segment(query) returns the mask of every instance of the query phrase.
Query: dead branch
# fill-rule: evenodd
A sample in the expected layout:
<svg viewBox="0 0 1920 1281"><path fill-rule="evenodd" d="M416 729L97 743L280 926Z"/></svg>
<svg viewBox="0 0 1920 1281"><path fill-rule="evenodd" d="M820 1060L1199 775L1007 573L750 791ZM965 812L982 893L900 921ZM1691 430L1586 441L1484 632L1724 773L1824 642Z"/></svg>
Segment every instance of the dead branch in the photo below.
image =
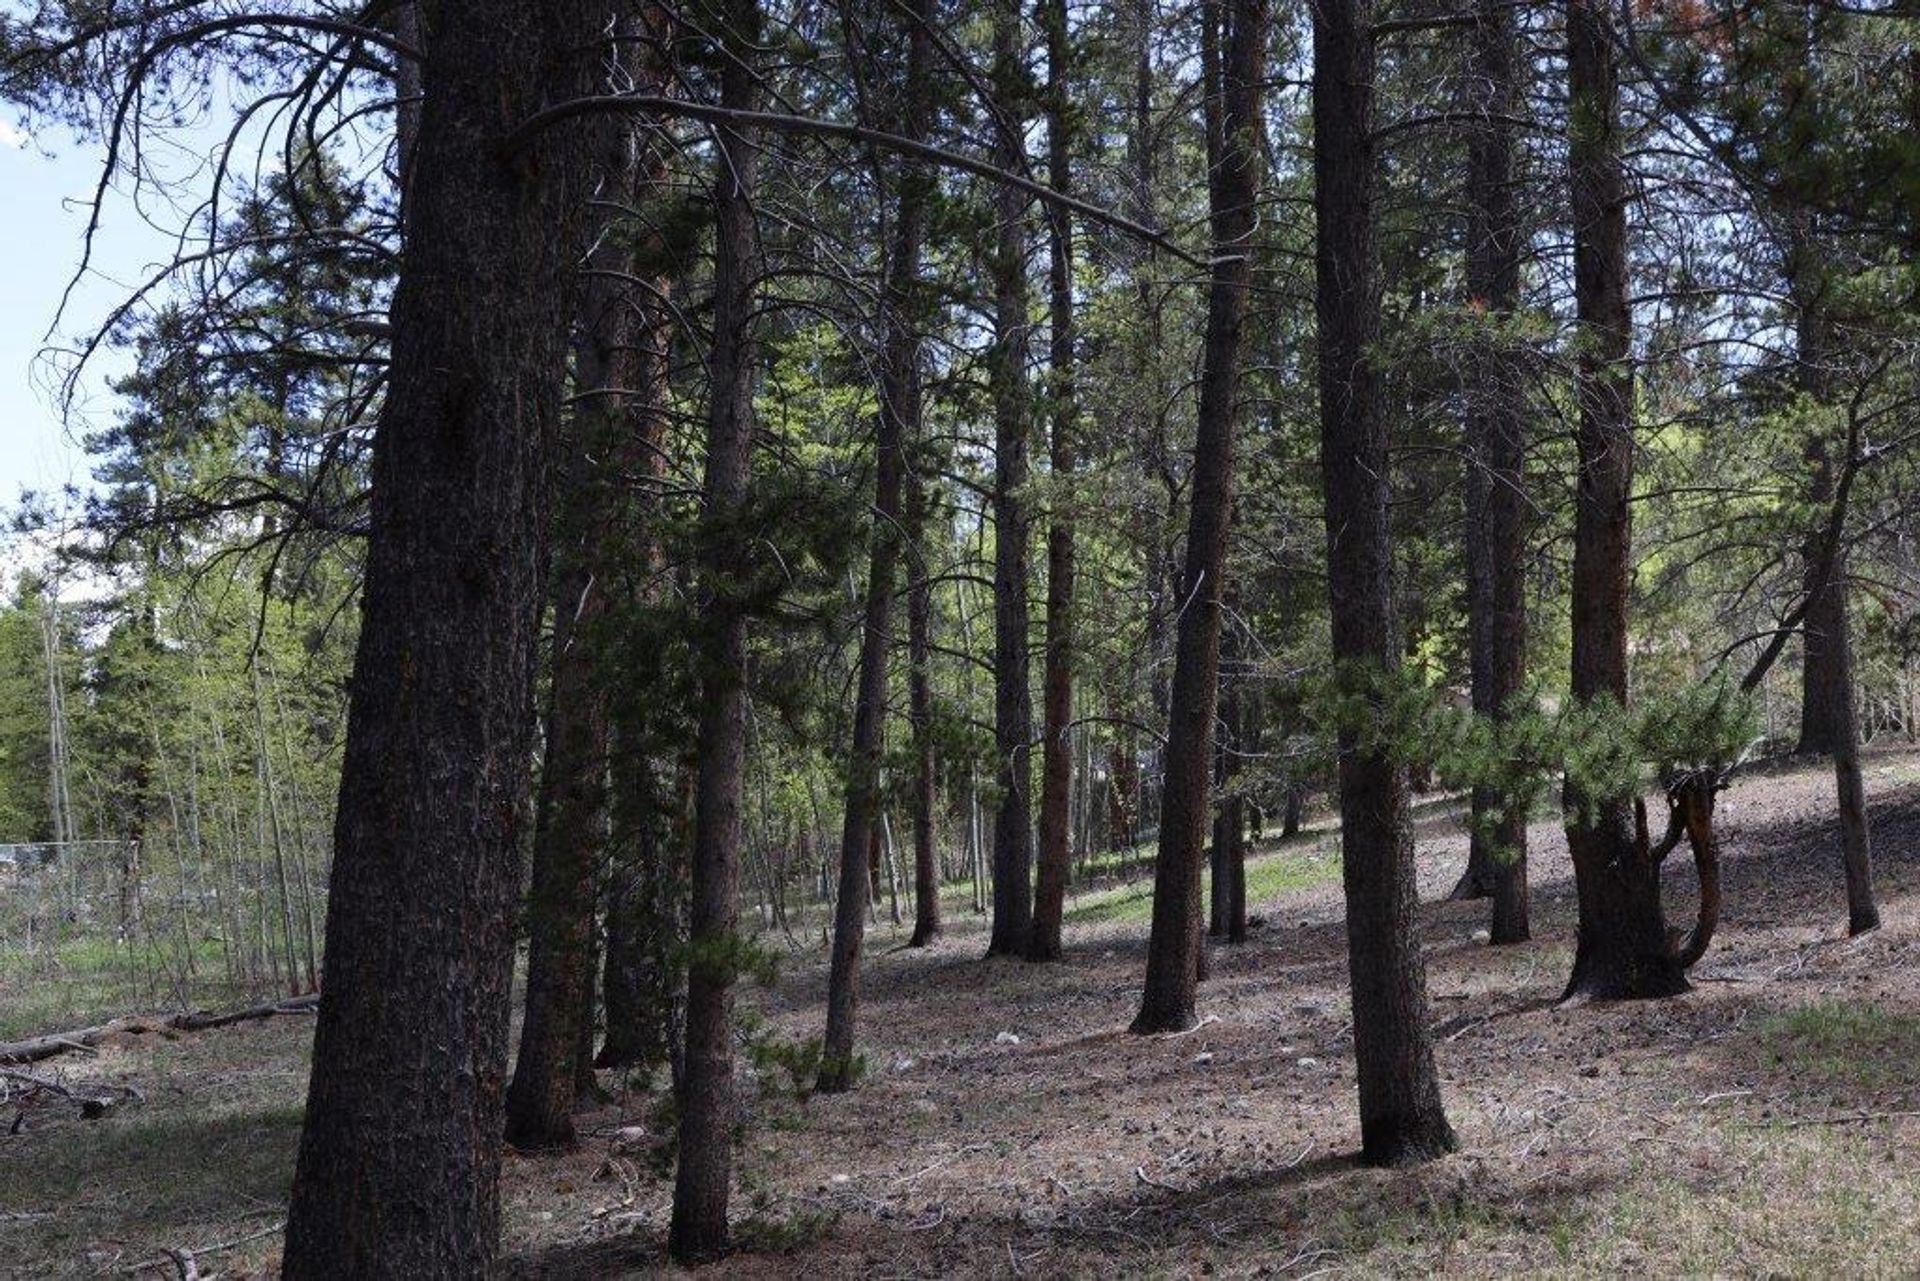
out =
<svg viewBox="0 0 1920 1281"><path fill-rule="evenodd" d="M192 1011L165 1018L125 1017L95 1026L44 1035L13 1042L0 1042L0 1065L19 1065L40 1061L78 1050L92 1052L110 1037L119 1034L142 1034L201 1031L284 1014L311 1013L318 1010L318 994L258 1004L227 1012Z"/></svg>

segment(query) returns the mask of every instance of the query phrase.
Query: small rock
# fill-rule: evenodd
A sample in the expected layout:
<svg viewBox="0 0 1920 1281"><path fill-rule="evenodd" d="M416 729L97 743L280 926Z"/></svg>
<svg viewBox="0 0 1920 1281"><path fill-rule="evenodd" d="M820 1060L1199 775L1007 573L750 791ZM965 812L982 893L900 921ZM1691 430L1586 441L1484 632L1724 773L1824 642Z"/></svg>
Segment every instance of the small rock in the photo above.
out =
<svg viewBox="0 0 1920 1281"><path fill-rule="evenodd" d="M1474 930L1471 936L1473 942L1477 944L1489 944L1491 936L1488 929L1482 928Z"/></svg>
<svg viewBox="0 0 1920 1281"><path fill-rule="evenodd" d="M1297 1060L1297 1066L1310 1069L1320 1066L1320 1059L1310 1057L1302 1057Z"/></svg>
<svg viewBox="0 0 1920 1281"><path fill-rule="evenodd" d="M1213 1052L1202 1052L1193 1059L1193 1064L1203 1066L1211 1064L1214 1059Z"/></svg>
<svg viewBox="0 0 1920 1281"><path fill-rule="evenodd" d="M995 1044L1010 1045L1018 1045L1022 1042L1019 1036L1009 1031L1002 1031L995 1036Z"/></svg>

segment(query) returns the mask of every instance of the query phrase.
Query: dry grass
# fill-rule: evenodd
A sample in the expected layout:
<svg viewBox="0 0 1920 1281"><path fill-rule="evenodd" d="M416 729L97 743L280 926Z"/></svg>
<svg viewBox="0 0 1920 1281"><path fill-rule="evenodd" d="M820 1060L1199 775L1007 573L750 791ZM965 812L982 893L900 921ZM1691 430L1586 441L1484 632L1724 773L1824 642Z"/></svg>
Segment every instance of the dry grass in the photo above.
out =
<svg viewBox="0 0 1920 1281"><path fill-rule="evenodd" d="M802 1102L757 1095L741 1149L740 1252L723 1266L742 1275L1325 1275L1910 1274L1920 1251L1920 757L1876 757L1870 775L1886 928L1847 942L1826 775L1804 770L1749 780L1729 798L1726 924L1690 995L1670 1002L1560 1009L1572 912L1563 845L1550 822L1535 826L1536 942L1496 952L1474 942L1484 905L1439 903L1464 857L1458 832L1437 817L1422 824L1422 891L1439 1062L1462 1153L1417 1171L1359 1169L1338 889L1289 852L1255 875L1266 925L1245 948L1217 950L1200 1031L1160 1041L1127 1037L1143 952L1142 925L1126 910L1081 915L1060 966L981 961L978 925L965 920L932 952L893 952L884 928L871 953L862 1020L871 1075L852 1096ZM69 1074L138 1083L148 1102L98 1123L31 1114L26 1135L0 1139L0 1274L113 1273L169 1249L227 1242L276 1222L291 1160L309 1023L278 1020L66 1063ZM646 1120L651 1102L638 1096L589 1120L596 1137L572 1157L508 1160L506 1232L516 1274L599 1277L655 1271L670 1186L615 1132ZM794 1038L818 1034L823 980L820 958L802 955L756 1004L771 1027ZM272 1262L270 1238L203 1264L241 1271ZM1686 917L1688 888L1675 867L1670 912Z"/></svg>

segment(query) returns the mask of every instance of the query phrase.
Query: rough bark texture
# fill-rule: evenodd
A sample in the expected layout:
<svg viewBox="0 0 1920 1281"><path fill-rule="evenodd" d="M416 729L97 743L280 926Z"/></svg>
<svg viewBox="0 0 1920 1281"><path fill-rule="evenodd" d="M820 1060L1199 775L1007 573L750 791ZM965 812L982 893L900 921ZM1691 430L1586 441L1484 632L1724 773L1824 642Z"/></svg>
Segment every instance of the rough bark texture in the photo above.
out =
<svg viewBox="0 0 1920 1281"><path fill-rule="evenodd" d="M1572 696L1582 702L1609 697L1624 706L1628 700L1628 602L1631 567L1630 505L1634 460L1627 265L1626 187L1619 122L1615 35L1603 0L1568 0L1570 124L1569 162L1577 315L1581 327L1576 440L1579 459L1572 580ZM1568 833L1580 905L1575 963L1566 994L1570 998L1657 997L1687 990L1685 976L1668 946L1656 862L1636 839L1631 798L1583 798L1570 787L1566 796Z"/></svg>
<svg viewBox="0 0 1920 1281"><path fill-rule="evenodd" d="M553 624L546 755L539 782L528 909L529 941L525 1009L514 1072L505 1103L507 1141L520 1149L571 1147L576 1140L572 1114L591 1052L595 901L608 832L610 723L605 664L599 661L609 608L606 526L618 520L625 495L620 479L637 458L623 390L642 385L641 328L621 276L631 267L614 219L600 217L575 328L577 408L572 418L556 512L552 597ZM642 168L634 125L612 116L595 127L596 183L602 202L632 204Z"/></svg>
<svg viewBox="0 0 1920 1281"><path fill-rule="evenodd" d="M1033 841L1031 791L1032 696L1030 686L1028 576L1029 513L1024 492L1028 480L1031 397L1027 379L1030 317L1026 273L1026 196L1004 184L996 188L994 205L998 236L991 263L995 292L995 340L990 375L995 424L995 467L992 500L995 533L994 622L995 727L1000 793L994 829L992 918L988 954L1020 956L1025 952L1031 926ZM1018 172L1024 162L1019 152L1020 113L1017 108L1024 53L1018 0L998 0L993 9L996 95L1007 123L995 152L1002 168Z"/></svg>
<svg viewBox="0 0 1920 1281"><path fill-rule="evenodd" d="M915 476L909 483L909 526L915 540L910 551L909 622L909 708L915 765L913 823L915 862L915 926L908 945L915 947L929 946L941 932L940 873L934 842L934 810L936 802L931 655L932 592L925 561L923 540L927 505L924 483Z"/></svg>
<svg viewBox="0 0 1920 1281"><path fill-rule="evenodd" d="M754 416L756 357L754 303L759 271L759 246L752 202L760 155L756 137L744 128L716 129L714 301L703 505L696 584L702 686L697 745L684 1075L679 1097L678 1161L668 1244L673 1259L685 1263L716 1257L727 1249L732 1132L736 1119L732 1016L746 739L747 619L743 597L753 539L747 527ZM760 14L755 0L726 0L718 15L724 58L719 75L721 105L751 111L759 100Z"/></svg>
<svg viewBox="0 0 1920 1281"><path fill-rule="evenodd" d="M1056 494L1049 512L1048 559L1043 686L1043 750L1037 886L1027 958L1041 963L1060 957L1065 894L1069 871L1073 768L1072 734L1075 544L1070 494L1064 491L1077 465L1072 275L1073 263L1072 223L1068 211L1058 205L1049 207L1050 458ZM1071 179L1068 15L1065 0L1046 0L1039 18L1045 28L1048 65L1048 182L1057 190L1068 191Z"/></svg>
<svg viewBox="0 0 1920 1281"><path fill-rule="evenodd" d="M1845 538L1828 547L1820 532L1808 538L1805 560L1809 599L1803 624L1803 696L1799 751L1833 756L1850 935L1877 929L1880 919L1873 883L1870 830L1859 753L1860 734L1852 665ZM1830 319L1815 237L1803 231L1796 239L1790 262L1790 290L1796 305L1797 335L1796 384L1803 393L1822 402L1833 394L1828 366ZM1835 474L1826 438L1816 433L1808 439L1806 454L1810 472L1809 498L1823 512L1835 501ZM1844 523L1827 532L1844 536Z"/></svg>
<svg viewBox="0 0 1920 1281"><path fill-rule="evenodd" d="M1510 329L1518 308L1523 234L1514 191L1515 133L1512 123L1519 99L1512 7L1503 0L1477 0L1473 28L1474 72L1471 83L1476 115L1469 147L1468 287L1474 308L1484 316L1490 332L1475 344L1469 369L1467 574L1469 591L1471 694L1476 714L1502 720L1525 683L1527 622L1525 596L1527 505L1524 474L1527 444L1525 366ZM1469 867L1454 898L1493 896L1492 943L1517 943L1529 938L1525 813L1503 815L1505 798L1490 789L1475 789Z"/></svg>
<svg viewBox="0 0 1920 1281"><path fill-rule="evenodd" d="M919 339L912 307L921 267L927 188L925 175L906 167L900 174L891 247L882 304L886 314L876 441L877 469L873 538L866 593L840 857L840 881L834 921L823 1054L815 1088L829 1093L846 1091L853 1083L859 968L867 915L865 905L874 887L860 850L875 844L897 571L900 556L906 443L919 421ZM926 133L927 82L932 53L929 17L920 7L910 13L905 136L918 140Z"/></svg>
<svg viewBox="0 0 1920 1281"><path fill-rule="evenodd" d="M602 654L613 696L610 701L610 852L605 871L605 943L600 981L606 1034L592 1062L599 1067L651 1068L670 1063L676 1085L680 1078L684 998L677 959L685 938L689 835L686 803L673 804L655 728L658 681L649 616L658 606L665 561L656 516L667 472L665 446L672 411L669 381L677 320L673 300L676 269L669 241L657 230L661 218L648 218L653 227L620 270L637 278L622 294L633 315L634 369L622 400L624 430L614 471L632 479L624 502L598 525L604 590L622 611ZM680 200L659 186L667 160L657 137L643 129L642 186L664 199ZM650 5L645 14L650 26L659 22L663 11ZM663 60L655 53L650 70Z"/></svg>
<svg viewBox="0 0 1920 1281"><path fill-rule="evenodd" d="M1187 1029L1195 1022L1196 982L1203 955L1204 856L1221 624L1222 585L1232 496L1233 432L1252 264L1255 205L1260 179L1260 114L1269 18L1267 0L1233 0L1225 9L1226 53L1220 82L1221 136L1210 171L1209 202L1213 260L1197 419L1185 568L1178 588L1180 607L1147 967L1142 1006L1131 1028L1138 1034ZM1213 9L1204 9L1202 22L1218 22Z"/></svg>
<svg viewBox="0 0 1920 1281"><path fill-rule="evenodd" d="M583 247L585 150L576 134L547 134L516 158L500 155L497 140L550 99L584 92L595 49L589 6L478 2L425 30L425 90L408 193L409 242L394 301L391 375L373 450L371 527L337 817L326 934L326 974L286 1237L287 1277L484 1275L494 1268L498 1242L498 1176L520 842L528 805L534 667L547 532L547 468L560 406L574 266Z"/></svg>
<svg viewBox="0 0 1920 1281"><path fill-rule="evenodd" d="M1392 598L1388 442L1371 351L1378 325L1378 264L1374 209L1373 91L1375 78L1371 0L1324 0L1314 8L1313 102L1319 387L1333 652L1373 670L1392 672L1400 661ZM1407 778L1385 752L1360 749L1353 730L1343 728L1339 750L1342 851L1363 1161L1390 1166L1431 1159L1456 1146L1443 1109L1432 1056L1418 924Z"/></svg>

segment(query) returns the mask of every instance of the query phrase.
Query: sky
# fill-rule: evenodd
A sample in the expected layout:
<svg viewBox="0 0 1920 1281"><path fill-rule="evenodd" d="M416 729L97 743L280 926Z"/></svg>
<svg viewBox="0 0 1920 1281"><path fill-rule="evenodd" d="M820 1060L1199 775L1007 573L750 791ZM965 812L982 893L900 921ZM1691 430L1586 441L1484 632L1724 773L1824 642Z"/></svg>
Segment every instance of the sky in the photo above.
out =
<svg viewBox="0 0 1920 1281"><path fill-rule="evenodd" d="M0 510L13 507L25 488L42 492L88 481L88 467L77 439L90 425L110 421L116 402L105 384L129 363L121 353L104 352L86 381L74 421L62 424L56 393L57 373L40 354L51 344L67 347L97 325L151 264L165 259L172 240L142 220L129 200L110 198L96 241L94 268L77 284L62 316L61 301L79 263L88 214L86 203L98 181L101 149L56 128L29 138L16 121L0 113L0 240L8 263L0 275Z"/></svg>

